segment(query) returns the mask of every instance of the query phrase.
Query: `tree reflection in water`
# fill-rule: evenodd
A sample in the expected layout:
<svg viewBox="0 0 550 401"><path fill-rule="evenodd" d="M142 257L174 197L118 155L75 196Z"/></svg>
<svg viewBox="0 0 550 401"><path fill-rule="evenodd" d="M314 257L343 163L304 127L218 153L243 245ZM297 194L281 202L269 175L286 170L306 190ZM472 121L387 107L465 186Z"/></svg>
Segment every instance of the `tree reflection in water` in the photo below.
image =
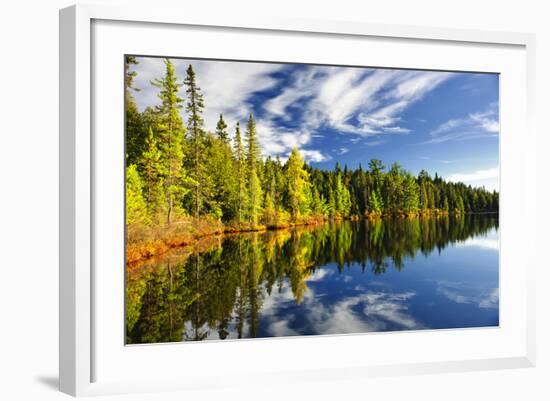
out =
<svg viewBox="0 0 550 401"><path fill-rule="evenodd" d="M258 336L264 302L289 288L294 307L299 307L308 292L308 281L319 269L335 263L337 272L342 273L346 267L359 268L364 274L382 275L390 269L400 271L406 267L406 262L420 253L427 256L436 251L440 253L449 246L486 233L498 227L498 218L494 215L462 215L462 216L385 220L332 222L317 226L301 227L295 229L230 235L205 239L194 246L177 249L161 258L126 268L126 340L128 344L145 343L176 342L189 340L198 341L207 339L246 338ZM323 334L319 333L304 333L288 331L295 334Z"/></svg>

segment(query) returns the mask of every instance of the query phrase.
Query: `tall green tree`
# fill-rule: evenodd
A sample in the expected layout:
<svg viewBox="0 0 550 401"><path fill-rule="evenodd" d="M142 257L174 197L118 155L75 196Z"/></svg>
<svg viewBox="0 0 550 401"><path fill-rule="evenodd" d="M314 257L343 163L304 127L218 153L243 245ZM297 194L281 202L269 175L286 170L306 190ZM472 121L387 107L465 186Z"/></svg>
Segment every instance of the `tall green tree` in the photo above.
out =
<svg viewBox="0 0 550 401"><path fill-rule="evenodd" d="M244 147L241 135L239 122L237 122L236 127L234 143L234 156L236 168L237 184L236 193L237 219L240 224L243 221L245 208L247 207L247 196L246 173L246 163Z"/></svg>
<svg viewBox="0 0 550 401"><path fill-rule="evenodd" d="M204 122L202 115L205 106L203 96L200 88L197 83L196 75L191 64L187 69L187 75L184 83L186 86L187 101L186 110L188 114L188 119L189 135L192 160L192 167L190 175L194 181L193 200L194 215L197 220L201 213L202 204L208 193L208 182L209 178L206 173L205 162L205 139Z"/></svg>
<svg viewBox="0 0 550 401"><path fill-rule="evenodd" d="M143 179L143 192L149 213L155 220L162 219L162 208L165 201L164 197L162 169L161 164L162 154L158 148L157 141L154 135L152 127L149 127L148 137L147 135L145 150L140 159L139 170Z"/></svg>
<svg viewBox="0 0 550 401"><path fill-rule="evenodd" d="M153 80L151 84L160 89L158 96L162 102L157 108L157 118L158 147L161 155L160 160L160 174L163 178L164 193L166 200L166 223L170 224L174 210L180 203L187 190L188 180L183 165L183 143L186 130L180 112L184 100L179 97L179 91L183 84L177 81L174 65L169 59L165 59L165 74L163 78Z"/></svg>
<svg viewBox="0 0 550 401"><path fill-rule="evenodd" d="M222 114L220 114L220 116L216 126L216 134L219 139L223 142L225 143L229 143L229 136L227 130L228 126L224 119Z"/></svg>
<svg viewBox="0 0 550 401"><path fill-rule="evenodd" d="M381 215L383 210L383 205L381 197L378 192L372 190L369 198L369 202L368 207L369 213L371 213L377 216Z"/></svg>
<svg viewBox="0 0 550 401"><path fill-rule="evenodd" d="M407 173L403 181L403 189L402 208L404 212L409 213L413 213L418 211L420 202L419 199L420 193L418 185L414 177L411 173Z"/></svg>
<svg viewBox="0 0 550 401"><path fill-rule="evenodd" d="M248 205L247 212L250 222L254 225L258 223L258 219L262 208L262 190L259 177L258 176L258 162L261 153L256 130L256 125L252 114L250 114L245 135L247 145L246 160L248 192Z"/></svg>
<svg viewBox="0 0 550 401"><path fill-rule="evenodd" d="M351 209L351 198L349 190L344 184L342 178L342 173L337 173L336 176L334 193L335 201L336 215L341 218L349 216Z"/></svg>
<svg viewBox="0 0 550 401"><path fill-rule="evenodd" d="M217 136L208 133L207 137L206 156L205 160L208 177L211 186L209 198L205 201L205 212L216 218L228 221L232 219L235 215L235 204L237 200L237 176L231 148L228 143L222 140Z"/></svg>

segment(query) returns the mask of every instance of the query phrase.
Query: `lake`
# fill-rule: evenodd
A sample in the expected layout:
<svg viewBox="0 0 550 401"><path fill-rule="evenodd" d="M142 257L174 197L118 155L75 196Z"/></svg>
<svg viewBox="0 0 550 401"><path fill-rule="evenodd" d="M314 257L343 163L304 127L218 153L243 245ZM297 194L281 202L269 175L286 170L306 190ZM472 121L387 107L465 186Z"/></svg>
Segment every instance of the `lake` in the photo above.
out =
<svg viewBox="0 0 550 401"><path fill-rule="evenodd" d="M205 238L193 246L176 249L161 257L126 268L126 343L131 344L269 337L499 326L499 261L498 216L489 214L396 219L330 222L320 225L273 231L228 235Z"/></svg>

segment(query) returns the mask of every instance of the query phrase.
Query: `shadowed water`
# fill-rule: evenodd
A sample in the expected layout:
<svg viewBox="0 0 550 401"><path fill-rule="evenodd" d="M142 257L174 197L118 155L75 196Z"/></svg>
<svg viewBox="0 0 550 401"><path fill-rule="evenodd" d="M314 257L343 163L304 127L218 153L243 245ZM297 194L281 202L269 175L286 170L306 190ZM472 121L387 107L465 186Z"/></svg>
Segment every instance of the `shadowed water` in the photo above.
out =
<svg viewBox="0 0 550 401"><path fill-rule="evenodd" d="M126 279L126 339L128 344L284 336L495 326L499 325L498 270L498 217L494 215L465 215L467 216L328 223L319 226L209 238L192 247L181 248L159 259L127 268Z"/></svg>

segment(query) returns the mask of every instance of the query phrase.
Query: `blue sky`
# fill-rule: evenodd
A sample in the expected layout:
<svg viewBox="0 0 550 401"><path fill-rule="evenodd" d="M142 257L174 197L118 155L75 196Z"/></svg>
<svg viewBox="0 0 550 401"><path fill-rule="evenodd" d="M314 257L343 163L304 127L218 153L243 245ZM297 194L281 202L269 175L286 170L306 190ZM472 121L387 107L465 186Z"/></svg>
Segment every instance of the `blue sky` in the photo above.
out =
<svg viewBox="0 0 550 401"><path fill-rule="evenodd" d="M249 112L254 114L264 155L278 155L284 160L296 145L311 165L331 170L336 162L354 168L361 164L365 167L371 158L381 159L388 166L395 161L416 174L423 168L433 175L437 173L445 179L498 190L499 142L499 83L497 74L462 73L410 70L218 61L183 59L172 59L178 76L183 80L189 63L193 65L206 102L205 122L208 129L213 131L219 115L223 113L232 134L237 120L244 126ZM164 74L163 58L138 57L139 64L131 68L138 73L134 84L141 91L133 93L140 109L159 104L158 89L149 84L151 80ZM184 87L181 96L185 99Z"/></svg>

